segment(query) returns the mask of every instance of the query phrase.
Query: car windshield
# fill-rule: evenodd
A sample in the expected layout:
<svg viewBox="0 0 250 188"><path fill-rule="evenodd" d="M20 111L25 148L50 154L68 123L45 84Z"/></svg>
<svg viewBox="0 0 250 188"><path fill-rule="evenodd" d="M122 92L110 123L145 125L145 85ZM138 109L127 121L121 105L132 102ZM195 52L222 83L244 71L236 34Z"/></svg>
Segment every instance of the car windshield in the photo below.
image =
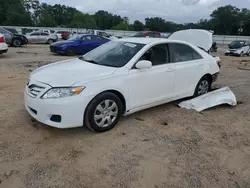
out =
<svg viewBox="0 0 250 188"><path fill-rule="evenodd" d="M91 51L87 54L79 58L80 59L88 62L93 63L100 65L114 67L121 67L127 64L134 56L136 54L145 46L144 44L134 43L122 41L111 41L107 43L106 43L99 47Z"/></svg>
<svg viewBox="0 0 250 188"><path fill-rule="evenodd" d="M80 40L80 38L83 36L81 35L74 35L72 36L68 39L69 41Z"/></svg>
<svg viewBox="0 0 250 188"><path fill-rule="evenodd" d="M3 28L14 34L18 34L17 30L9 28Z"/></svg>
<svg viewBox="0 0 250 188"><path fill-rule="evenodd" d="M245 41L234 41L229 45L233 48L240 48L244 45Z"/></svg>

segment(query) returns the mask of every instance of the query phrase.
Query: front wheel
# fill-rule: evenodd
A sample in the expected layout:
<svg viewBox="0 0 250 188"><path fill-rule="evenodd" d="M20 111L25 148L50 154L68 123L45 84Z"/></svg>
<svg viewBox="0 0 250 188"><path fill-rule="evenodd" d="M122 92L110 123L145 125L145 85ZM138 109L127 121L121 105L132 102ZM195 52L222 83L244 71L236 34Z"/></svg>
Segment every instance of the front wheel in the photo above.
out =
<svg viewBox="0 0 250 188"><path fill-rule="evenodd" d="M12 44L13 47L21 47L22 43L23 42L19 39L13 39Z"/></svg>
<svg viewBox="0 0 250 188"><path fill-rule="evenodd" d="M211 79L207 76L203 76L205 77L202 77L200 81L198 83L195 90L194 97L197 97L202 95L208 93L211 88Z"/></svg>
<svg viewBox="0 0 250 188"><path fill-rule="evenodd" d="M90 129L93 131L98 132L104 132L109 130L113 128L118 122L120 118L122 111L122 103L118 96L114 94L109 92L105 92L100 94L93 99L90 103L86 109L85 118L85 125Z"/></svg>
<svg viewBox="0 0 250 188"><path fill-rule="evenodd" d="M69 47L66 51L66 55L71 56L72 56L76 55L76 51L75 48L71 47Z"/></svg>

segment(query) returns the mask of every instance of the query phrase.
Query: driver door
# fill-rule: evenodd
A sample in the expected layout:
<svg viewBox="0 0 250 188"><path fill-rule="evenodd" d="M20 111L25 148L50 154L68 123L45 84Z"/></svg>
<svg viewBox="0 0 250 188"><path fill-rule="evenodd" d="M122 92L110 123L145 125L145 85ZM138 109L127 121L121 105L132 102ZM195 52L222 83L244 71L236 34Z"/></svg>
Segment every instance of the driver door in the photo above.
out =
<svg viewBox="0 0 250 188"><path fill-rule="evenodd" d="M85 54L93 49L92 42L93 42L91 36L89 35L90 36L85 36L81 37L79 46L80 54Z"/></svg>
<svg viewBox="0 0 250 188"><path fill-rule="evenodd" d="M173 97L174 84L175 68L173 63L169 63L169 57L168 48L167 44L160 44L154 46L147 51L139 60L148 60L152 62L152 67L148 69L138 69L134 66L129 72L129 78L128 82L130 99L130 110L134 110L149 106L152 106L170 101Z"/></svg>

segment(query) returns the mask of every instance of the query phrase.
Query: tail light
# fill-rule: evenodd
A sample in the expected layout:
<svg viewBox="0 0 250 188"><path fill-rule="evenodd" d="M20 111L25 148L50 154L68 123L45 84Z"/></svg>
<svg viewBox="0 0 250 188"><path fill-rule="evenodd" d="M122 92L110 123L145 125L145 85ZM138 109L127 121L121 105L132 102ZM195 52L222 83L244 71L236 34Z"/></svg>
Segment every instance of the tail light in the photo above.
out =
<svg viewBox="0 0 250 188"><path fill-rule="evenodd" d="M0 43L5 43L5 39L2 35L2 37L0 37Z"/></svg>

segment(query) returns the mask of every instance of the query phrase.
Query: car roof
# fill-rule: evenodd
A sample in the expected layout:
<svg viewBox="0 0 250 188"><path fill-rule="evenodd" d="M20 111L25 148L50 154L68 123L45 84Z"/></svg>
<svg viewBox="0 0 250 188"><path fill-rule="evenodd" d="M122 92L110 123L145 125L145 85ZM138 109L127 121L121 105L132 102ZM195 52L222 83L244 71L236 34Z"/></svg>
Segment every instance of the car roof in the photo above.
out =
<svg viewBox="0 0 250 188"><path fill-rule="evenodd" d="M160 41L165 42L181 42L183 41L171 40L163 38L150 38L134 37L129 37L127 38L122 38L117 40L119 41L130 42L134 43L147 44L155 42L162 42Z"/></svg>

